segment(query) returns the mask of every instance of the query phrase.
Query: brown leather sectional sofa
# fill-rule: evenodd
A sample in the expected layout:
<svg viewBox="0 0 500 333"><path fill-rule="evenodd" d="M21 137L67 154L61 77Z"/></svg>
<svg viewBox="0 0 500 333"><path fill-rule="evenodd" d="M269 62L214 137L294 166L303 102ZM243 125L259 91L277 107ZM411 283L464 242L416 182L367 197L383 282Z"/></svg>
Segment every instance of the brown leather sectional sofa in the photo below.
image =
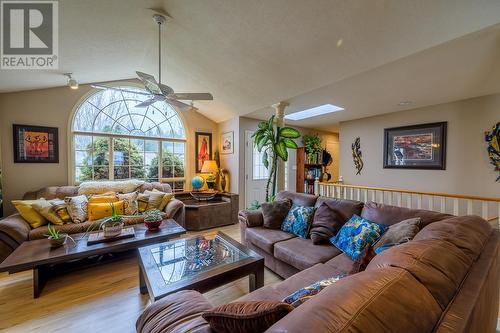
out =
<svg viewBox="0 0 500 333"><path fill-rule="evenodd" d="M11 215L0 221L0 263L24 241L36 239L45 238L48 232L46 225L32 230L30 226L18 213ZM25 200L44 198L48 200L57 198L62 199L68 196L74 196L78 195L78 186L55 186L51 187L46 187L36 191L26 193L22 198ZM180 200L172 199L165 209L165 216L173 219L183 227L185 224L185 210L184 205ZM65 224L55 228L61 231L70 234L85 232L93 222L86 222L75 224ZM156 189L163 192L168 193L172 192L170 185L157 182L146 182L137 190L140 192Z"/></svg>
<svg viewBox="0 0 500 333"><path fill-rule="evenodd" d="M455 332L494 332L497 322L500 278L499 253L499 231L494 229L484 220L475 216L458 217L429 211L409 209L371 203L363 204L359 202L316 197L309 195L282 192L277 196L290 198L295 204L317 206L324 200L329 200L345 213L352 211L375 222L390 225L411 217L422 217L423 228L412 241L389 249L376 256L364 271L342 279L294 310L272 326L266 332ZM313 245L311 240L300 239L277 230L262 228L262 216L259 211L241 211L240 218L242 240L252 249L264 256L266 266L286 279L274 285L264 287L242 297L235 301L256 300L280 300L298 289L322 279L349 272L354 264L349 258L331 245ZM137 325L138 332L213 332L201 316L202 312L212 309L212 305L200 294L194 291L182 291L166 297L148 307L138 320Z"/></svg>

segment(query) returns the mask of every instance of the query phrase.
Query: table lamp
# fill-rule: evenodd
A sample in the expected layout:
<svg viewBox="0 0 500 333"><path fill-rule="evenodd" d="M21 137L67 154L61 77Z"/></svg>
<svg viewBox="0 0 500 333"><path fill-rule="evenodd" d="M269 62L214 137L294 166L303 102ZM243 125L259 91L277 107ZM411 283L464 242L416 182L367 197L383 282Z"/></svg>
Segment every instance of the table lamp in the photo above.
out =
<svg viewBox="0 0 500 333"><path fill-rule="evenodd" d="M205 160L203 164L200 172L209 174L206 180L207 186L209 190L213 191L215 187L215 178L214 174L218 173L218 169L217 164L215 160Z"/></svg>

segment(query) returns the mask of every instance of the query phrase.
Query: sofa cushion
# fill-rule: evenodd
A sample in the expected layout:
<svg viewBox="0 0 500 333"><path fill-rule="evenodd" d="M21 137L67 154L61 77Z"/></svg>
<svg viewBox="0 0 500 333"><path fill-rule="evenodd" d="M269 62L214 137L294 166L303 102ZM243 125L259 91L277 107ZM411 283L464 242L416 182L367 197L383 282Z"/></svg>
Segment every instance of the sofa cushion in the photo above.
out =
<svg viewBox="0 0 500 333"><path fill-rule="evenodd" d="M452 217L429 225L424 228L415 236L414 240L418 240L433 239L447 241L453 244L459 248L473 260L477 258L493 229L490 224L480 217L474 216L461 216L459 217Z"/></svg>
<svg viewBox="0 0 500 333"><path fill-rule="evenodd" d="M445 309L455 294L473 261L453 244L439 240L415 240L391 248L378 255L371 261L366 270L375 272L378 268L391 266L404 269L411 273L416 279L426 287L436 300L443 310Z"/></svg>
<svg viewBox="0 0 500 333"><path fill-rule="evenodd" d="M351 200L343 199L338 199L327 197L319 197L316 202L315 206L318 207L325 203L331 208L335 210L342 215L342 217L346 222L353 214L360 215L364 205L364 203L360 201Z"/></svg>
<svg viewBox="0 0 500 333"><path fill-rule="evenodd" d="M391 225L410 218L421 217L421 227L428 225L429 223L451 217L451 215L438 212L418 209L412 209L387 205L371 202L366 202L360 216L380 224Z"/></svg>
<svg viewBox="0 0 500 333"><path fill-rule="evenodd" d="M320 293L285 317L266 331L268 333L286 332L290 333L307 332L403 332L407 333L428 332L432 331L441 314L441 310L429 291L423 286L410 274L402 269L388 267L372 272L367 271L347 277L326 288ZM425 309L425 315L422 315L422 309Z"/></svg>
<svg viewBox="0 0 500 333"><path fill-rule="evenodd" d="M318 207L314 215L311 227L310 233L310 237L314 244L327 243L329 238L335 235L345 222L345 221L338 212L331 208L325 203L324 203Z"/></svg>
<svg viewBox="0 0 500 333"><path fill-rule="evenodd" d="M269 203L265 202L261 204L261 207L263 219L263 226L267 228L274 229L280 229L282 223L285 218L289 212L292 205L290 199L280 199Z"/></svg>
<svg viewBox="0 0 500 333"><path fill-rule="evenodd" d="M247 301L245 302L236 302L222 305L203 313L202 317L209 322L211 328L218 333L238 333L263 332L286 315L294 308L289 304L277 301Z"/></svg>
<svg viewBox="0 0 500 333"><path fill-rule="evenodd" d="M137 320L136 325L136 329L137 333L156 333L169 332L173 333L190 332L211 332L209 325L201 316L202 313L211 309L211 304L198 292L190 290L184 290L167 296L153 303L144 310Z"/></svg>
<svg viewBox="0 0 500 333"><path fill-rule="evenodd" d="M395 224L391 225L385 233L381 237L373 246L373 250L376 250L381 247L393 245L403 243L413 239L420 229L421 218L412 218L410 219L404 220Z"/></svg>
<svg viewBox="0 0 500 333"><path fill-rule="evenodd" d="M347 273L351 271L355 262L344 253L342 253L325 262L325 265L329 266L336 270L336 271L343 272Z"/></svg>
<svg viewBox="0 0 500 333"><path fill-rule="evenodd" d="M335 247L328 244L314 245L310 239L305 239L298 237L290 239L274 244L274 256L278 259L285 262L294 267L300 270L303 270L312 266L318 263L323 263L335 256L341 253L341 251Z"/></svg>
<svg viewBox="0 0 500 333"><path fill-rule="evenodd" d="M247 242L250 242L261 249L270 254L273 254L274 248L274 244L278 242L290 239L297 236L284 232L280 230L270 229L262 227L255 227L253 228L246 228L246 238Z"/></svg>
<svg viewBox="0 0 500 333"><path fill-rule="evenodd" d="M310 227L314 216L315 208L313 207L308 207L293 205L292 207L283 221L280 229L286 232L291 233L302 238L307 238Z"/></svg>
<svg viewBox="0 0 500 333"><path fill-rule="evenodd" d="M276 195L276 199L289 199L293 202L291 203L300 206L308 206L306 207L314 206L318 197L318 196L310 194L299 193L287 191L281 191Z"/></svg>

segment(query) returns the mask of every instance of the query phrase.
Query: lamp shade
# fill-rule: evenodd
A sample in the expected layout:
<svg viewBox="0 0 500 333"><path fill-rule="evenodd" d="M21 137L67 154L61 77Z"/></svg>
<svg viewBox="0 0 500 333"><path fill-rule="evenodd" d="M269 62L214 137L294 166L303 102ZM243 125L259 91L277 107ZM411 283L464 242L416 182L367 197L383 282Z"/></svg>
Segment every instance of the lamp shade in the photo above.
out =
<svg viewBox="0 0 500 333"><path fill-rule="evenodd" d="M216 173L218 170L217 164L215 160L205 160L203 164L201 169L201 173Z"/></svg>

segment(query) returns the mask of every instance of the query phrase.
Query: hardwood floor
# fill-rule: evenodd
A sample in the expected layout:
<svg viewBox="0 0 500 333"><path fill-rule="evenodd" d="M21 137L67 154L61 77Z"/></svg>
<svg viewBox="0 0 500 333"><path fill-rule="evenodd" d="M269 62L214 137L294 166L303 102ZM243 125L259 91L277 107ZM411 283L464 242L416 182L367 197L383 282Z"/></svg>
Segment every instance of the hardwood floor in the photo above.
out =
<svg viewBox="0 0 500 333"><path fill-rule="evenodd" d="M32 299L32 275L31 271L12 274L0 273L0 331L5 332L69 332L73 333L84 332L118 332L122 333L135 332L135 321L144 308L149 304L149 296L139 294L138 270L136 258L130 258L67 274L49 280L40 298ZM206 297L215 305L226 303L248 293L248 278L244 278L206 293ZM217 228L237 240L240 240L239 225ZM265 285L272 284L282 280L278 276L266 269L265 274ZM204 232L190 232L185 237L190 236Z"/></svg>

